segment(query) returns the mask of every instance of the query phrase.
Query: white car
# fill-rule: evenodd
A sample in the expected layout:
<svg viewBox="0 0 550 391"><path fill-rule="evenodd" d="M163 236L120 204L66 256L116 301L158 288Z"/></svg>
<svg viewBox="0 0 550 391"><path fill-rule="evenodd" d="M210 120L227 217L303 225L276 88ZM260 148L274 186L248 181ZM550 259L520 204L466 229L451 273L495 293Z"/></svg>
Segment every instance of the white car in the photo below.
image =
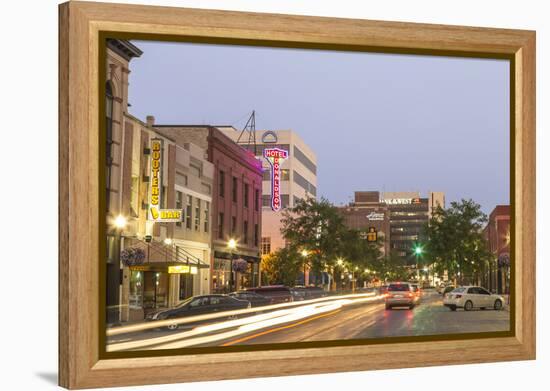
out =
<svg viewBox="0 0 550 391"><path fill-rule="evenodd" d="M464 287L459 287L446 294L443 300L444 305L454 311L458 308L462 308L466 311L470 311L474 308L486 309L487 308L492 308L496 310L501 310L505 301L503 297L495 294L492 294L484 288L477 286L462 286Z"/></svg>

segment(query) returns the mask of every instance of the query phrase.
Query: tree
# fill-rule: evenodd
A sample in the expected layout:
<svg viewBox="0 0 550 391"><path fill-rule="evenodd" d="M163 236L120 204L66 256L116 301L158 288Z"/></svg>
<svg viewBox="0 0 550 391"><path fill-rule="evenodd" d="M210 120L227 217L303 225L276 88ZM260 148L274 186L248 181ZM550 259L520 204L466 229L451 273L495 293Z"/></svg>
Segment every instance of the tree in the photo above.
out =
<svg viewBox="0 0 550 391"><path fill-rule="evenodd" d="M489 255L482 233L482 229L487 220L487 216L481 211L480 205L471 200L463 200L459 202L452 202L450 208L444 209L438 206L429 222L424 228L422 237L424 253L423 258L425 265L431 265L433 271L440 275L446 271L451 279L455 279L461 284L468 278L473 281L482 273L485 264L489 259Z"/></svg>
<svg viewBox="0 0 550 391"><path fill-rule="evenodd" d="M261 262L262 278L264 283L271 284L280 284L289 286L293 286L301 270L301 260L296 253L287 248L281 248L275 252L263 256Z"/></svg>
<svg viewBox="0 0 550 391"><path fill-rule="evenodd" d="M316 272L322 271L328 266L334 266L337 259L344 254L344 239L348 231L338 210L327 200L323 198L319 201L313 198L306 198L298 201L293 208L290 208L283 213L281 232L289 244L289 250L299 254L304 249L310 254L307 258L312 270Z"/></svg>
<svg viewBox="0 0 550 391"><path fill-rule="evenodd" d="M346 270L362 280L365 269L378 270L380 265L381 249L384 239L381 234L377 243L368 242L366 238L366 232L347 228L339 209L323 198L319 201L313 198L297 201L294 207L284 212L281 231L288 244L288 255L294 257L297 253L301 259L301 271L307 265L313 272L330 271L337 282L342 282L341 275Z"/></svg>

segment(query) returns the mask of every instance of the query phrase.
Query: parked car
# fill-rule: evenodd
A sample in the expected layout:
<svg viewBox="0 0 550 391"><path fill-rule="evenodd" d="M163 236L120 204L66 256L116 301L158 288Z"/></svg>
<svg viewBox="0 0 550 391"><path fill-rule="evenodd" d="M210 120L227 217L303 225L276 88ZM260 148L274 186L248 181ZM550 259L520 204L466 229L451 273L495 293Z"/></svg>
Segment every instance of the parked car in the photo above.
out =
<svg viewBox="0 0 550 391"><path fill-rule="evenodd" d="M300 297L302 300L306 300L319 298L327 295L325 291L321 287L309 286L303 287L305 286L297 286L292 289L296 301L296 296Z"/></svg>
<svg viewBox="0 0 550 391"><path fill-rule="evenodd" d="M444 291L447 287L452 286L454 287L452 283L450 282L443 282L436 289L439 294L443 294Z"/></svg>
<svg viewBox="0 0 550 391"><path fill-rule="evenodd" d="M388 286L386 285L382 285L378 288L378 294L384 296L388 293L387 292Z"/></svg>
<svg viewBox="0 0 550 391"><path fill-rule="evenodd" d="M422 292L418 284L414 283L412 284L411 285L412 289L415 294L419 300L417 301L418 303L421 297Z"/></svg>
<svg viewBox="0 0 550 391"><path fill-rule="evenodd" d="M271 299L273 304L279 303L292 302L294 298L291 291L289 287L282 285L272 285L268 286L256 287L250 288L246 288L246 291L256 293Z"/></svg>
<svg viewBox="0 0 550 391"><path fill-rule="evenodd" d="M251 308L251 302L244 300L240 300L236 298L225 295L217 294L219 295L204 295L191 297L174 308L162 310L150 313L146 316L146 320L152 321L157 320L173 319L178 318L192 316L242 309ZM169 329L177 329L177 324L168 326Z"/></svg>
<svg viewBox="0 0 550 391"><path fill-rule="evenodd" d="M409 283L405 282L396 282L388 285L388 287L385 299L385 306L386 310L392 309L394 307L407 307L410 309L414 308L418 301L418 297Z"/></svg>
<svg viewBox="0 0 550 391"><path fill-rule="evenodd" d="M270 298L256 293L251 291L246 291L242 290L244 291L239 291L230 293L229 296L240 300L244 300L249 301L252 307L257 307L272 304L273 300Z"/></svg>
<svg viewBox="0 0 550 391"><path fill-rule="evenodd" d="M503 297L489 292L488 290L478 286L465 286L456 288L446 295L443 301L444 305L454 311L458 308L464 308L465 311L469 311L475 308L479 308L483 310L487 308L492 308L496 310L502 310L505 301Z"/></svg>

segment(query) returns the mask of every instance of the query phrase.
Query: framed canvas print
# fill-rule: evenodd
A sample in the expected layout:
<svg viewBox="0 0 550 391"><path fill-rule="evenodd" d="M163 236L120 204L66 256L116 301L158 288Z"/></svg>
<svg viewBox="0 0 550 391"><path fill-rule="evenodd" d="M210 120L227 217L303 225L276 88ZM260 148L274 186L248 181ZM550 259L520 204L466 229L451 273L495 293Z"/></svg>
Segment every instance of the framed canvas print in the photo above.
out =
<svg viewBox="0 0 550 391"><path fill-rule="evenodd" d="M60 385L69 388L84 388L533 359L535 352L535 32L528 31L80 2L60 4L60 210L59 214L60 338L59 359Z"/></svg>

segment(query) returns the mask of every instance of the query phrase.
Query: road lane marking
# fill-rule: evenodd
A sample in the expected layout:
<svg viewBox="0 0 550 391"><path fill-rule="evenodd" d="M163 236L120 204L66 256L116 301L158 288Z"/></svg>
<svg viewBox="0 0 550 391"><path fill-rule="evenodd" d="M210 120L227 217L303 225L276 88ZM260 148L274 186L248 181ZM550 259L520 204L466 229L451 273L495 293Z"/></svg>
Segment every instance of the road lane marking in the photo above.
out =
<svg viewBox="0 0 550 391"><path fill-rule="evenodd" d="M268 330L248 336L222 344L221 346L230 346L239 343L243 342L268 334L278 331L298 326L299 325L307 323L314 320L336 314L342 310L340 309L324 314L323 314L310 318L288 325Z"/></svg>

